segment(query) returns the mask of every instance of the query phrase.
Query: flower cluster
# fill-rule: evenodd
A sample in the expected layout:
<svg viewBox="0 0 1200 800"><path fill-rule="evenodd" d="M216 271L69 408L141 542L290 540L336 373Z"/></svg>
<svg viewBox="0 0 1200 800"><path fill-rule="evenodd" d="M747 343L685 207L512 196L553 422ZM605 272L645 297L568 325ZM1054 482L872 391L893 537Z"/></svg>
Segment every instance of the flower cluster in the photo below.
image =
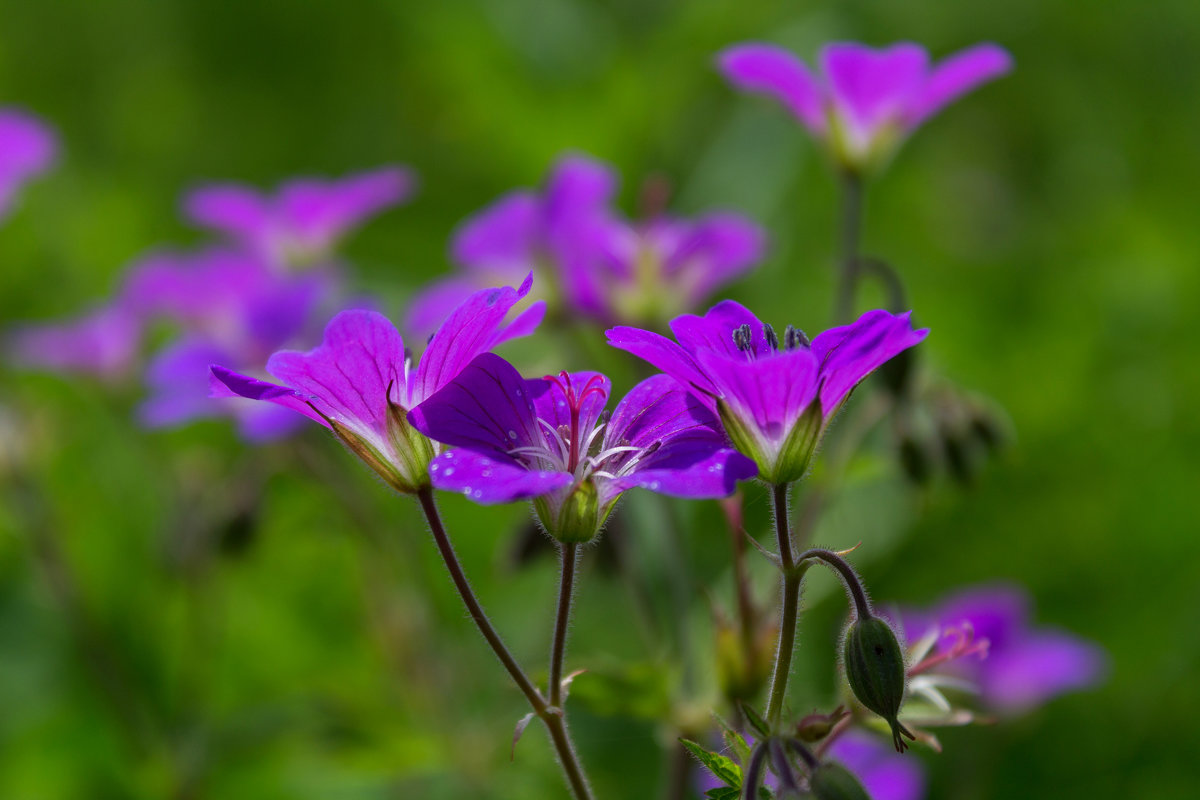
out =
<svg viewBox="0 0 1200 800"><path fill-rule="evenodd" d="M149 427L172 426L207 417L232 415L246 439L265 440L285 435L296 428L295 416L262 406L208 397L209 365L214 362L254 371L277 349L311 342L320 334L320 325L339 307L347 307L341 268L331 260L332 248L341 236L387 207L405 199L413 182L406 169L390 167L334 181L307 179L285 183L272 197L237 185L206 185L186 195L185 212L190 220L224 234L225 242L192 252L154 252L130 265L112 299L81 317L67 322L27 326L12 332L7 348L12 361L29 367L92 375L112 381L124 380L140 365L143 343L157 327L168 326L175 336L148 359L143 376L149 395L140 408L139 419Z"/></svg>
<svg viewBox="0 0 1200 800"><path fill-rule="evenodd" d="M516 280L533 269L543 294L557 309L609 324L618 321L661 322L697 304L753 267L763 256L766 238L757 224L727 211L688 220L658 212L639 222L628 221L612 208L618 182L614 170L600 162L574 155L561 158L552 169L542 192L520 190L504 196L467 221L456 232L451 247L451 258L462 267L458 274L433 284L415 299L405 325L416 333L431 330L462 297L480 287Z"/></svg>

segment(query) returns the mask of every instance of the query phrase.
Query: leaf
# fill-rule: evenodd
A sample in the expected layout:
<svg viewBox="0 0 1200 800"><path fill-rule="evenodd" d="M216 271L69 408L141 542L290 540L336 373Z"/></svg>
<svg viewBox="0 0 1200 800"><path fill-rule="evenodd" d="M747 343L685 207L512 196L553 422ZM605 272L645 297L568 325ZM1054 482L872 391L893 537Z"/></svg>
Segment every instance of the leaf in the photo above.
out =
<svg viewBox="0 0 1200 800"><path fill-rule="evenodd" d="M723 739L735 759L739 764L744 765L748 762L750 755L750 747L741 733L733 728L721 717L714 712L712 716L722 731Z"/></svg>
<svg viewBox="0 0 1200 800"><path fill-rule="evenodd" d="M724 782L735 790L740 788L742 783L742 772L740 766L731 759L721 754L710 751L693 741L681 738L679 742L707 769L716 777Z"/></svg>
<svg viewBox="0 0 1200 800"><path fill-rule="evenodd" d="M741 703L741 709L748 722L758 735L763 738L770 736L770 729L764 718L752 707L747 703Z"/></svg>
<svg viewBox="0 0 1200 800"><path fill-rule="evenodd" d="M740 793L740 789L727 786L707 790L704 797L708 800L738 800Z"/></svg>
<svg viewBox="0 0 1200 800"><path fill-rule="evenodd" d="M517 722L512 739L512 746L510 754L510 761L515 761L515 750L518 742L522 736L526 728L535 715L531 712L525 715Z"/></svg>

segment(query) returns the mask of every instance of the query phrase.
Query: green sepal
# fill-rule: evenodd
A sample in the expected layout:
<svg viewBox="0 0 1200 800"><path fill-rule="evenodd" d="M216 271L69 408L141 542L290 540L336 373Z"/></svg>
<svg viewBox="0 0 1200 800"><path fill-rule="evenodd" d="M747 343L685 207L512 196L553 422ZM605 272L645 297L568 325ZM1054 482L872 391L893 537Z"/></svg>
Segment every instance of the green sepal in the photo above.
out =
<svg viewBox="0 0 1200 800"><path fill-rule="evenodd" d="M556 505L550 502L549 497L544 495L535 499L534 505L542 525L551 536L563 543L585 543L592 540L600 530L603 520L600 515L598 490L590 480L584 480L571 487L566 498Z"/></svg>

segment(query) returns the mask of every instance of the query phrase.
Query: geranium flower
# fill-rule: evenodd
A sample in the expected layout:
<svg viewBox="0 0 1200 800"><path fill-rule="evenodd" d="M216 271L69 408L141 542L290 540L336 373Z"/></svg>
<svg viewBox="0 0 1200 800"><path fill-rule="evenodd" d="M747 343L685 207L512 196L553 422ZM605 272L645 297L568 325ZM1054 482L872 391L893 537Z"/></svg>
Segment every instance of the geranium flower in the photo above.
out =
<svg viewBox="0 0 1200 800"><path fill-rule="evenodd" d="M18 328L6 337L5 349L8 358L19 366L43 369L53 372L89 375L110 380L118 380L128 375L136 359L142 336L142 322L121 307L102 306L74 319L62 322L29 325Z"/></svg>
<svg viewBox="0 0 1200 800"><path fill-rule="evenodd" d="M715 213L692 220L662 215L637 223L626 220L612 207L618 181L615 171L603 163L579 156L565 156L554 166L541 193L525 189L508 194L466 221L459 229L452 244L452 259L463 267L461 273L433 284L416 299L407 321L409 331L431 330L463 296L481 285L513 280L534 269L548 298L568 311L609 323L617 321L655 321L692 308L716 290L747 271L763 256L765 236L759 227L743 217L729 213Z"/></svg>
<svg viewBox="0 0 1200 800"><path fill-rule="evenodd" d="M6 216L21 187L30 179L50 168L56 159L58 148L57 138L52 130L36 117L19 109L5 107L0 109L0 220Z"/></svg>
<svg viewBox="0 0 1200 800"><path fill-rule="evenodd" d="M781 485L801 478L825 429L854 389L869 374L898 353L922 341L928 330L912 330L909 314L895 315L883 310L869 311L854 323L825 331L810 342L803 333L789 325L782 338L739 303L723 300L702 316L684 315L670 322L678 343L652 332L628 327L616 327L607 332L609 344L640 357L692 389L718 415L735 446L757 462L761 479Z"/></svg>
<svg viewBox="0 0 1200 800"><path fill-rule="evenodd" d="M851 728L840 735L830 746L828 754L832 760L839 762L858 778L873 800L921 800L925 795L926 783L923 769L919 761L911 756L899 755L881 739L865 731Z"/></svg>
<svg viewBox="0 0 1200 800"><path fill-rule="evenodd" d="M293 410L331 429L352 450L398 491L413 493L429 485L428 466L436 447L406 420L412 408L454 379L478 354L514 337L528 335L541 321L545 307L537 302L506 325L504 320L513 306L530 292L532 275L517 289L506 287L479 291L457 308L436 332L414 370L398 330L381 314L365 310L342 311L328 324L322 345L308 352L282 351L270 356L265 369L283 385L267 382L213 364L212 396L239 396L268 402Z"/></svg>
<svg viewBox="0 0 1200 800"><path fill-rule="evenodd" d="M773 45L757 43L740 44L725 50L718 57L719 70L739 89L767 94L779 100L829 151L839 165L852 172L864 172L885 162L905 137L930 116L970 90L1011 70L1012 56L995 44L980 44L960 52L931 67L929 53L918 44L903 42L879 50L855 43L833 43L822 48L819 58L820 72L815 76L794 53Z"/></svg>
<svg viewBox="0 0 1200 800"><path fill-rule="evenodd" d="M215 184L199 187L184 197L184 215L195 224L221 233L272 263L282 265L318 261L326 257L342 236L382 211L404 201L413 191L414 179L410 171L400 167L385 167L333 180L310 178L295 179L282 184L272 196L239 184Z"/></svg>
<svg viewBox="0 0 1200 800"><path fill-rule="evenodd" d="M437 456L430 469L435 488L460 492L478 503L491 504L532 498L545 529L561 541L578 542L593 539L622 492L635 487L688 498L724 497L734 492L738 480L754 476L754 464L727 445L716 416L673 378L659 374L640 383L622 399L607 422L603 413L610 394L610 381L600 373L579 372L525 381L511 364L494 354L480 355L453 380L410 412L412 425L431 438L459 448Z"/></svg>
<svg viewBox="0 0 1200 800"><path fill-rule="evenodd" d="M913 643L910 691L924 696L938 705L945 705L939 691L947 682L938 677L950 677L949 688L972 687L986 708L1009 716L1028 711L1060 694L1090 687L1102 680L1108 667L1105 653L1093 643L1063 631L1033 627L1031 623L1031 602L1026 592L1015 585L994 585L964 589L927 610L907 609L900 612L908 641Z"/></svg>

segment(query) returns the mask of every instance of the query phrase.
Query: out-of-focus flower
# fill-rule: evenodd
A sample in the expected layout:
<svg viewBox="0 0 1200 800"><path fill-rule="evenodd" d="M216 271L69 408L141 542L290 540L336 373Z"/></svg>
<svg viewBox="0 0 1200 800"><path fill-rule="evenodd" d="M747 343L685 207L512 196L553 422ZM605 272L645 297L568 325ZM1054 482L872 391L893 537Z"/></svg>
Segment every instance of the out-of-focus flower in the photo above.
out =
<svg viewBox="0 0 1200 800"><path fill-rule="evenodd" d="M334 180L304 178L285 182L271 195L237 184L215 184L199 187L184 197L184 215L194 223L220 233L276 265L308 264L326 258L342 236L384 210L404 201L413 191L414 179L410 171L400 167L387 167Z"/></svg>
<svg viewBox="0 0 1200 800"><path fill-rule="evenodd" d="M752 267L763 255L765 237L760 227L733 213L715 213L692 220L662 215L637 223L628 221L612 208L618 177L606 164L579 156L565 156L554 166L541 193L523 189L506 195L461 225L453 240L451 258L463 268L459 274L435 283L417 297L407 319L407 328L416 333L431 330L462 297L479 286L514 280L534 269L545 297L567 312L606 322L656 322L687 310Z"/></svg>
<svg viewBox="0 0 1200 800"><path fill-rule="evenodd" d="M898 755L879 738L867 732L851 728L836 738L831 745L828 752L829 757L843 765L858 778L873 800L919 800L925 795L925 780L922 767L916 757Z"/></svg>
<svg viewBox="0 0 1200 800"><path fill-rule="evenodd" d="M802 478L825 429L857 384L894 355L921 342L929 331L912 329L909 313L897 315L881 310L867 312L854 323L826 331L812 340L789 325L781 342L774 330L741 305L726 299L709 310L705 316L683 315L670 323L679 344L656 333L629 327L616 327L607 332L609 344L640 357L695 390L704 403L717 412L734 445L757 462L761 479L778 485Z"/></svg>
<svg viewBox="0 0 1200 800"><path fill-rule="evenodd" d="M438 456L429 470L436 488L460 492L478 503L501 503L531 498L546 530L561 541L588 541L596 535L621 493L635 486L670 495L693 498L724 497L734 492L738 480L753 477L756 468L746 457L728 447L716 416L670 376L656 375L640 383L621 400L609 421L602 420L610 391L609 379L598 373L568 373L525 381L510 363L490 353L479 356L451 382L411 412L412 425L431 438L459 448Z"/></svg>
<svg viewBox="0 0 1200 800"><path fill-rule="evenodd" d="M505 318L516 303L530 292L532 275L517 290L507 286L477 292L455 310L432 337L414 372L399 333L383 315L368 310L341 311L327 326L323 343L309 352L284 351L273 354L267 362L267 372L284 384L268 383L214 364L211 388L214 397L238 396L268 402L296 411L334 431L342 441L398 491L413 492L429 485L428 466L435 453L434 445L413 429L407 418L411 409L451 381L479 354L507 340L531 333L541 321L545 306L538 302L505 325Z"/></svg>
<svg viewBox="0 0 1200 800"><path fill-rule="evenodd" d="M1031 626L1031 603L1025 591L1013 585L995 585L965 589L928 610L904 610L900 613L908 640L913 644L910 691L948 710L941 688L974 688L987 709L1009 715L1025 712L1062 693L1087 688L1102 680L1107 670L1107 657L1098 645L1062 631Z"/></svg>
<svg viewBox="0 0 1200 800"><path fill-rule="evenodd" d="M15 329L8 338L5 349L10 360L18 365L56 372L82 374L115 380L128 375L137 357L142 331L142 321L120 306L103 306L75 319L64 322L31 325Z"/></svg>
<svg viewBox="0 0 1200 800"><path fill-rule="evenodd" d="M0 221L7 215L20 189L27 181L50 168L56 159L58 148L57 138L53 131L38 118L24 111L9 107L1 107L0 112Z"/></svg>
<svg viewBox="0 0 1200 800"><path fill-rule="evenodd" d="M928 51L919 45L904 41L879 50L855 43L826 44L819 55L820 73L815 75L791 52L770 44L748 43L725 49L718 57L719 69L738 89L768 94L781 102L828 150L840 167L858 174L885 163L906 136L930 116L970 90L1011 70L1012 56L993 43L972 46L931 67Z"/></svg>

